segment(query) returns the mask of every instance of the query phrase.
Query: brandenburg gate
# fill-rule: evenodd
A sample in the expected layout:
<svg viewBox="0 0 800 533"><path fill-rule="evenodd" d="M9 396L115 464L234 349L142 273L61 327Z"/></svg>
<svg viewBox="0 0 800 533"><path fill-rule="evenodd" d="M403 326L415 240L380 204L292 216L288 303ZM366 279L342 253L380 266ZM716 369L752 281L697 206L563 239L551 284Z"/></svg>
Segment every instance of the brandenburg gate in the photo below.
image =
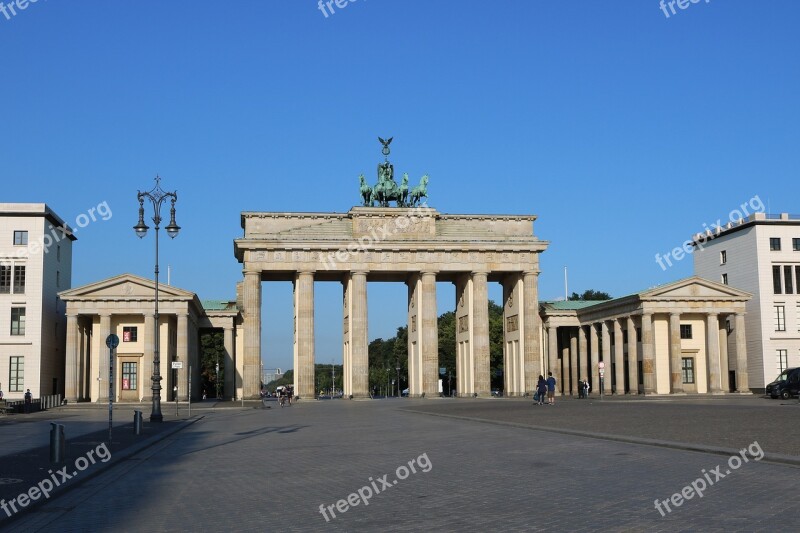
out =
<svg viewBox="0 0 800 533"><path fill-rule="evenodd" d="M455 284L457 394L461 396L490 396L488 282L499 282L503 285L505 394L518 397L533 389L540 372L540 320L538 310L539 255L549 244L533 235L534 215L445 215L418 202L426 193L427 177L405 197L402 191L408 181L405 175L401 187L394 182L392 165L387 161L378 165L379 183L367 191L362 177L362 198L364 205L343 213L303 213L245 212L240 215L244 236L234 242L235 257L243 266L243 330L244 397L258 397L260 381L262 281L293 281L294 290L294 395L303 398L315 397L314 281L330 281L342 283L344 395L352 398L369 397L367 291L368 281L401 282L407 284L409 396L413 397L438 396L438 347L436 281L448 281ZM390 200L396 200L399 207L388 207ZM382 140L388 157L388 142Z"/></svg>

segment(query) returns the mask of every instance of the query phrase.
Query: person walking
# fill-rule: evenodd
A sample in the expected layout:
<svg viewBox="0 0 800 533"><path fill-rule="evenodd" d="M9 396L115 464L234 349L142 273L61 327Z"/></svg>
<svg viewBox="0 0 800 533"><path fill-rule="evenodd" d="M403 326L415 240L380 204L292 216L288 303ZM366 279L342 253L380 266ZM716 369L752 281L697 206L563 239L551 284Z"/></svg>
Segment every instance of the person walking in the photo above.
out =
<svg viewBox="0 0 800 533"><path fill-rule="evenodd" d="M547 387L547 396L549 405L554 405L554 398L555 394L556 380L553 376L552 371L548 372L548 377L546 381Z"/></svg>
<svg viewBox="0 0 800 533"><path fill-rule="evenodd" d="M545 398L547 393L547 383L543 375L539 375L536 389L537 393L538 405L544 405Z"/></svg>
<svg viewBox="0 0 800 533"><path fill-rule="evenodd" d="M25 413L30 413L32 401L32 394L29 388L26 392L24 395L24 407Z"/></svg>

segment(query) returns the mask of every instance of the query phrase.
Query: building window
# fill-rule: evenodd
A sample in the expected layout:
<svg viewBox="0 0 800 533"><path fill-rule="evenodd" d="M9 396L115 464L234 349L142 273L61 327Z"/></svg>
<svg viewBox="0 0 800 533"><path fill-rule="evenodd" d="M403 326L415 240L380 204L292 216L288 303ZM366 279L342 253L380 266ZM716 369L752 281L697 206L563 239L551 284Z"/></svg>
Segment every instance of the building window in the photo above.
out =
<svg viewBox="0 0 800 533"><path fill-rule="evenodd" d="M777 349L777 366L778 374L783 373L788 367L788 349Z"/></svg>
<svg viewBox="0 0 800 533"><path fill-rule="evenodd" d="M0 265L0 293L8 294L11 290L11 265Z"/></svg>
<svg viewBox="0 0 800 533"><path fill-rule="evenodd" d="M692 339L692 325L688 324L681 324L680 327L680 338L683 339Z"/></svg>
<svg viewBox="0 0 800 533"><path fill-rule="evenodd" d="M20 356L10 356L9 373L9 392L22 392L24 385L24 357Z"/></svg>
<svg viewBox="0 0 800 533"><path fill-rule="evenodd" d="M14 231L14 245L20 246L24 246L28 244L28 231Z"/></svg>
<svg viewBox="0 0 800 533"><path fill-rule="evenodd" d="M137 327L123 327L123 342L137 342Z"/></svg>
<svg viewBox="0 0 800 533"><path fill-rule="evenodd" d="M695 384L694 365L694 357L686 357L682 359L682 382L685 384Z"/></svg>
<svg viewBox="0 0 800 533"><path fill-rule="evenodd" d="M773 251L780 251L781 249L781 239L779 238L770 238L770 250Z"/></svg>
<svg viewBox="0 0 800 533"><path fill-rule="evenodd" d="M57 271L56 274L56 287L60 287L60 271Z"/></svg>
<svg viewBox="0 0 800 533"><path fill-rule="evenodd" d="M723 265L727 263L727 252L724 250L723 249L720 253L720 264Z"/></svg>
<svg viewBox="0 0 800 533"><path fill-rule="evenodd" d="M775 331L786 331L785 324L785 308L782 304L778 306L775 306Z"/></svg>
<svg viewBox="0 0 800 533"><path fill-rule="evenodd" d="M780 266L772 266L773 276L773 286L774 294L782 294L781 271Z"/></svg>
<svg viewBox="0 0 800 533"><path fill-rule="evenodd" d="M792 238L792 241L793 251L800 251L800 238Z"/></svg>
<svg viewBox="0 0 800 533"><path fill-rule="evenodd" d="M60 249L60 245L57 245L57 261L61 262L60 261L61 257Z"/></svg>
<svg viewBox="0 0 800 533"><path fill-rule="evenodd" d="M137 362L122 362L122 390L137 390Z"/></svg>
<svg viewBox="0 0 800 533"><path fill-rule="evenodd" d="M784 266L784 270L785 294L793 294L792 267L787 265L788 266Z"/></svg>
<svg viewBox="0 0 800 533"><path fill-rule="evenodd" d="M722 284L727 285L728 285L728 277L727 273L723 273L721 276L721 280Z"/></svg>
<svg viewBox="0 0 800 533"><path fill-rule="evenodd" d="M25 290L26 266L16 265L14 267L14 293L19 294L24 294Z"/></svg>
<svg viewBox="0 0 800 533"><path fill-rule="evenodd" d="M11 307L11 335L25 335L25 313L26 309L23 307Z"/></svg>

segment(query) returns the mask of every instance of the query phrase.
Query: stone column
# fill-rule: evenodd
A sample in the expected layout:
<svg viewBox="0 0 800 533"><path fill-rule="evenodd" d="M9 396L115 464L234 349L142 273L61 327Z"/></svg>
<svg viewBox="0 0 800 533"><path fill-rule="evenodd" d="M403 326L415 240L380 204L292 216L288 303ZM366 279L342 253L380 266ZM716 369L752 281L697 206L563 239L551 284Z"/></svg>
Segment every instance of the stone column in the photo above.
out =
<svg viewBox="0 0 800 533"><path fill-rule="evenodd" d="M351 277L350 324L351 372L351 395L355 398L364 398L369 397L369 372L368 349L367 300L367 272L352 272Z"/></svg>
<svg viewBox="0 0 800 533"><path fill-rule="evenodd" d="M582 325L578 327L578 350L580 362L580 371L579 380L588 380L589 378L590 367L588 357L587 336L585 328Z"/></svg>
<svg viewBox="0 0 800 533"><path fill-rule="evenodd" d="M638 354L637 345L637 333L635 323L632 316L627 316L628 356L628 360L629 394L635 395L639 394Z"/></svg>
<svg viewBox="0 0 800 533"><path fill-rule="evenodd" d="M538 377L542 372L540 360L540 351L541 341L540 337L541 325L538 310L538 272L524 272L523 277L523 312L524 374L525 392L532 392L536 387Z"/></svg>
<svg viewBox="0 0 800 533"><path fill-rule="evenodd" d="M474 327L473 338L474 359L475 365L474 375L475 379L475 393L481 397L489 397L491 393L489 339L488 297L487 272L473 272L472 276L473 284L473 310L474 316L473 323Z"/></svg>
<svg viewBox="0 0 800 533"><path fill-rule="evenodd" d="M78 400L78 390L79 386L78 369L79 369L78 358L79 349L78 342L78 315L74 314L67 314L66 337L65 385L65 399L70 403L76 403Z"/></svg>
<svg viewBox="0 0 800 533"><path fill-rule="evenodd" d="M422 352L423 341L421 320L422 320L421 304L422 283L420 274L412 274L407 282L408 288L408 369L409 397L421 397L424 391ZM459 388L464 374L459 374Z"/></svg>
<svg viewBox="0 0 800 533"><path fill-rule="evenodd" d="M97 403L108 402L109 398L109 375L110 351L105 344L107 336L111 333L111 316L108 314L100 314L100 321L98 343L99 351L98 355L99 371L99 387Z"/></svg>
<svg viewBox="0 0 800 533"><path fill-rule="evenodd" d="M315 381L314 363L315 359L314 324L314 274L308 271L297 273L295 277L295 308L296 322L295 343L297 365L294 370L294 395L299 399L313 399L315 395Z"/></svg>
<svg viewBox="0 0 800 533"><path fill-rule="evenodd" d="M615 365L615 375L614 394L621 395L625 393L625 380L624 357L624 341L621 317L613 320L615 347L614 353Z"/></svg>
<svg viewBox="0 0 800 533"><path fill-rule="evenodd" d="M244 319L244 335L242 379L243 398L258 398L260 381L261 343L261 316L262 298L261 271L246 270L243 289ZM295 376L298 369L295 368Z"/></svg>
<svg viewBox="0 0 800 533"><path fill-rule="evenodd" d="M591 387L590 393L593 392L599 394L599 370L598 366L599 358L599 345L598 332L595 324L589 324L588 327L589 331L590 347L589 346L591 364L589 372L591 373L587 375L587 379L590 379Z"/></svg>
<svg viewBox="0 0 800 533"><path fill-rule="evenodd" d="M568 328L569 336L569 351L570 355L569 359L570 365L570 379L569 394L573 395L577 394L578 368L578 337L577 332L574 327Z"/></svg>
<svg viewBox="0 0 800 533"><path fill-rule="evenodd" d="M736 378L737 392L742 393L752 393L749 389L748 362L747 357L745 323L744 313L736 313L735 318L735 327L736 351L737 361Z"/></svg>
<svg viewBox="0 0 800 533"><path fill-rule="evenodd" d="M224 359L223 370L224 374L222 398L233 398L236 396L235 387L235 381L234 352L235 348L234 337L234 325L232 323L223 327Z"/></svg>
<svg viewBox="0 0 800 533"><path fill-rule="evenodd" d="M602 352L603 356L602 359L605 365L605 373L603 387L604 394L610 395L612 392L612 369L611 344L610 333L608 325L608 321L601 321L602 339Z"/></svg>
<svg viewBox="0 0 800 533"><path fill-rule="evenodd" d="M670 313L669 323L670 333L670 367L672 394L683 394L684 392L682 381L682 358L680 330L680 313Z"/></svg>
<svg viewBox="0 0 800 533"><path fill-rule="evenodd" d="M730 392L729 373L729 361L728 342L727 321L725 316L722 316L720 321L719 334L720 360L721 387L724 392Z"/></svg>
<svg viewBox="0 0 800 533"><path fill-rule="evenodd" d="M560 373L558 367L558 326L551 326L547 328L548 348L548 371L552 372L557 381L557 390L561 384L560 379Z"/></svg>
<svg viewBox="0 0 800 533"><path fill-rule="evenodd" d="M190 329L189 328L189 317L188 313L177 313L177 325L176 336L177 340L176 353L177 360L182 362L182 367L178 370L177 377L178 397L179 401L188 401L191 392L188 388L188 377L189 367L192 363L189 358ZM162 377L167 376L166 372L171 372L171 367L169 353L169 344L162 341L160 353L160 369ZM172 397L172 391L167 391L166 398ZM159 335L161 334L159 326Z"/></svg>
<svg viewBox="0 0 800 533"><path fill-rule="evenodd" d="M707 341L707 362L708 384L708 391L713 394L719 394L722 392L721 385L721 371L719 341L719 322L717 313L707 313L706 337Z"/></svg>
<svg viewBox="0 0 800 533"><path fill-rule="evenodd" d="M642 348L643 370L643 380L644 394L654 394L657 392L656 385L656 372L654 342L652 313L644 313L642 316Z"/></svg>
<svg viewBox="0 0 800 533"><path fill-rule="evenodd" d="M141 395L142 401L152 402L152 377L153 371L154 349L155 323L154 316L151 312L144 315L144 331L142 332L143 342L143 351L142 370L140 380Z"/></svg>

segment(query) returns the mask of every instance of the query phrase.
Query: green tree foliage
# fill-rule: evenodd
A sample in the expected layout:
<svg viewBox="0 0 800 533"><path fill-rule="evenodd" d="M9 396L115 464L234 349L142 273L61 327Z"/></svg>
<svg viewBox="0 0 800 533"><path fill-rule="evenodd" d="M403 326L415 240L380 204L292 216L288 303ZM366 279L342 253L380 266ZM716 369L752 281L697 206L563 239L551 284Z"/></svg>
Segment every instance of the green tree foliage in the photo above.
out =
<svg viewBox="0 0 800 533"><path fill-rule="evenodd" d="M569 300L572 301L590 301L609 300L613 298L607 293L590 289L583 292L585 293L579 295L578 293L574 292L570 295Z"/></svg>
<svg viewBox="0 0 800 533"><path fill-rule="evenodd" d="M221 396L224 393L223 389L224 377L224 337L222 331L209 329L200 331L200 359L201 391L205 390L209 398L217 398L217 385L219 382L219 391ZM216 366L219 362L219 373L217 376Z"/></svg>

